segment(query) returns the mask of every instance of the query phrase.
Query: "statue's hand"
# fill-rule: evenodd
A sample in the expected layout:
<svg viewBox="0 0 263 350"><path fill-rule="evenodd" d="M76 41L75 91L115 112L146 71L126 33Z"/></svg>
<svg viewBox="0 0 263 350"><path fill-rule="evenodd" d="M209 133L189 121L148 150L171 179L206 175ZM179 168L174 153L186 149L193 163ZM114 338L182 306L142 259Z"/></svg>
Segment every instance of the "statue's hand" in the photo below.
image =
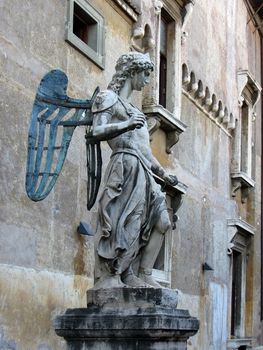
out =
<svg viewBox="0 0 263 350"><path fill-rule="evenodd" d="M176 176L174 175L165 174L163 177L163 179L165 182L166 183L170 185L175 186L178 184L178 180Z"/></svg>
<svg viewBox="0 0 263 350"><path fill-rule="evenodd" d="M144 126L145 120L145 119L144 115L136 115L138 114L134 115L129 119L129 129L132 130L136 128L140 128Z"/></svg>

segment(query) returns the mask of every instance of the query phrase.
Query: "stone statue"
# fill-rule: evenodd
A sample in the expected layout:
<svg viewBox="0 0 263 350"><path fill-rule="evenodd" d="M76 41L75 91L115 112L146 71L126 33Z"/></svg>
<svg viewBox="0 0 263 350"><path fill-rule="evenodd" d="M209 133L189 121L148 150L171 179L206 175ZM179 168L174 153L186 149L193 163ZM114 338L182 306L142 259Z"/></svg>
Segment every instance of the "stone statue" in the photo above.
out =
<svg viewBox="0 0 263 350"><path fill-rule="evenodd" d="M149 77L153 67L149 55L136 52L131 52L120 57L116 65L116 71L106 91L99 92L92 106L93 118L93 137L102 140L107 140L112 152L111 158L107 168L104 181L105 183L99 203L97 232L95 238L95 288L109 288L127 285L133 287L155 287L159 289L160 285L152 278L152 270L161 247L165 234L170 227L170 222L164 193L154 179L153 174L159 175L166 183L177 185L177 177L167 174L153 155L150 146L146 119L144 114L128 101L134 89L140 91L149 81ZM136 260L139 268L136 274L133 265Z"/></svg>
<svg viewBox="0 0 263 350"><path fill-rule="evenodd" d="M132 52L121 56L117 62L116 71L106 91L99 93L97 88L90 100L73 99L66 94L68 81L66 74L60 70L52 70L43 77L39 85L34 102L29 130L26 181L27 196L34 201L44 200L53 188L62 169L75 128L83 125L86 129L87 169L87 205L88 211L94 205L100 184L102 160L100 142L106 139L112 150L112 155L106 170L101 196L99 201L97 227L95 238L95 286L87 291L87 307L67 310L65 314L57 316L54 323L56 334L64 337L70 349L112 349L143 349L147 348L162 349L174 348L187 349L187 339L198 331L199 325L198 320L190 316L188 310L177 310L178 292L161 286L152 278L152 270L161 247L165 234L170 227L170 222L164 194L155 180L154 174L163 179L166 184L176 185L178 180L175 176L167 174L152 154L149 142L149 135L145 115L128 101L134 89L141 90L148 82L153 66L149 56L138 52ZM178 206L181 198L177 198Z"/></svg>
<svg viewBox="0 0 263 350"><path fill-rule="evenodd" d="M133 287L145 287L150 286L158 288L161 286L152 278L152 270L170 223L164 194L154 179L154 173L171 185L177 185L177 180L175 176L167 174L152 154L149 142L149 135L145 115L128 101L134 89L140 91L148 82L153 65L148 54L131 52L120 57L116 65L116 71L106 91L98 93L98 88L90 100L79 100L68 97L66 93L68 81L66 74L60 70L52 70L44 76L39 85L33 107L29 132L26 183L26 190L29 198L35 201L43 200L52 190L61 171L75 127L81 125L86 127L87 167L88 182L87 203L88 210L95 203L101 179L101 157L100 142L106 139L113 152L105 174L105 183L99 203L98 222L95 243L96 254L95 273L95 288L109 288L127 285ZM59 129L62 136L58 139Z"/></svg>

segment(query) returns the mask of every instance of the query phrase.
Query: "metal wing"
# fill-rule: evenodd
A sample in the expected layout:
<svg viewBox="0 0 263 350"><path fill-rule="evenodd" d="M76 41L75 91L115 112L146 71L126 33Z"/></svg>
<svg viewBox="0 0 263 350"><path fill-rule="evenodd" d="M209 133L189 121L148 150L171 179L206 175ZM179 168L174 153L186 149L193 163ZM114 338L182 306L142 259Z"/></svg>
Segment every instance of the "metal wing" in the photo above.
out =
<svg viewBox="0 0 263 350"><path fill-rule="evenodd" d="M37 91L32 111L28 139L28 150L26 180L26 187L27 195L34 201L39 201L44 199L51 191L61 171L75 127L79 125L92 125L92 119L91 106L95 97L99 90L97 88L91 100L79 100L68 97L66 93L68 83L68 79L65 73L60 70L53 70L46 74L41 81Z"/></svg>
<svg viewBox="0 0 263 350"><path fill-rule="evenodd" d="M86 134L86 140L87 162L87 207L89 211L94 204L96 200L101 180L101 176L102 160L101 153L100 142L96 142L95 140L90 138Z"/></svg>

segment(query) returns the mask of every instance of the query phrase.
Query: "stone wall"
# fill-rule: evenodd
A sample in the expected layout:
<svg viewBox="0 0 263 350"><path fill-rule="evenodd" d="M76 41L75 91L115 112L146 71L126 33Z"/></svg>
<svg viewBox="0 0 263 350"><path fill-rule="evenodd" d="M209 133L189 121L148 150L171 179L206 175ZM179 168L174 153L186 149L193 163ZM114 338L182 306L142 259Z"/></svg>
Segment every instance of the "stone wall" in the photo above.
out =
<svg viewBox="0 0 263 350"><path fill-rule="evenodd" d="M61 175L56 184L55 188L43 202L35 203L28 199L25 192L25 174L27 150L27 137L30 115L37 86L43 75L52 69L59 68L65 71L69 79L68 95L78 98L89 98L98 84L104 90L111 78L116 60L119 55L129 50L129 41L132 21L118 13L111 3L102 0L89 2L106 18L106 59L104 71L64 41L67 13L67 2L58 0L18 1L1 1L0 8L0 82L1 166L1 181L0 270L0 303L1 307L0 322L0 349L64 349L64 343L56 336L52 327L52 317L69 307L85 306L85 291L93 285L93 245L92 236L87 242L83 241L77 233L77 228L81 220L95 224L93 219L96 207L89 213L86 208L86 164L84 128L80 128L75 131ZM104 156L107 157L107 147L103 144Z"/></svg>
<svg viewBox="0 0 263 350"><path fill-rule="evenodd" d="M196 97L196 104L183 93L181 119L188 127L173 150L173 154L169 160L171 169L175 170L179 178L189 187L179 214L178 229L174 236L174 263L172 271L173 287L179 288L182 293L180 307L189 308L191 313L198 316L201 325L199 333L190 340L189 349L225 349L227 340L230 336L230 308L231 286L230 275L231 271L230 256L226 254L229 240L227 225L227 220L231 218L241 218L257 228L249 249L247 269L245 320L246 336L255 338L260 342L260 231L261 227L260 216L261 208L260 204L261 160L260 152L261 142L261 107L259 102L256 108L257 116L253 124L253 164L256 187L250 192L246 203L241 203L241 197L234 199L231 195L231 161L234 132L229 129L229 134L219 127L217 120L212 120L196 106L201 100ZM247 69L260 82L260 36L251 22L247 25L249 19L244 1L227 1L213 2L206 0L196 1L192 16L186 28L188 36L182 48L182 63L186 63L190 71L194 72L197 84L200 79L204 88L209 86L210 94L215 93L217 100L221 99L235 119L239 117L237 73L239 69ZM206 261L215 271L202 271L202 265Z"/></svg>

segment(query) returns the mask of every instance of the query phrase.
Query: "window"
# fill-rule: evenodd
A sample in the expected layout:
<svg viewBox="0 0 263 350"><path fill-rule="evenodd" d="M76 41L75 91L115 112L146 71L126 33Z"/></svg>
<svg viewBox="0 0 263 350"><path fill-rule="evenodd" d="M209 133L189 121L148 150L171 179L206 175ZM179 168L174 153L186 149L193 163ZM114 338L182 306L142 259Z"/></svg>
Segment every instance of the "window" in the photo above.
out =
<svg viewBox="0 0 263 350"><path fill-rule="evenodd" d="M228 219L229 239L229 251L231 271L230 276L230 288L231 292L230 309L230 317L229 332L230 338L228 341L228 349L248 349L251 344L251 338L246 337L246 320L250 315L246 314L246 307L245 302L247 293L250 287L247 280L247 262L250 243L255 231L255 228L244 221L239 219Z"/></svg>
<svg viewBox="0 0 263 350"><path fill-rule="evenodd" d="M153 30L150 28L156 28L149 22L145 28L145 35L148 39L148 45L143 50L150 53L156 68L153 73L149 85L144 88L142 106L143 104L143 112L150 117L149 120L155 120L155 126L153 133L159 134L166 141L160 144L160 152L171 153L171 149L179 140L179 135L186 130L186 125L180 121L181 113L181 102L182 98L181 91L181 22L181 6L175 2L172 7L168 2L164 1L160 14L158 11L158 28L154 30L155 36L152 35ZM156 40L156 45L151 47L153 40ZM148 28L148 33L146 36L146 28ZM154 134L152 139L156 139Z"/></svg>
<svg viewBox="0 0 263 350"><path fill-rule="evenodd" d="M167 81L167 24L166 20L162 17L161 16L160 33L160 60L159 81L159 104L160 104L164 107L166 107L166 101Z"/></svg>
<svg viewBox="0 0 263 350"><path fill-rule="evenodd" d="M153 275L156 279L159 282L167 287L171 286L171 269L172 251L173 241L172 237L174 234L173 230L177 229L175 224L177 219L176 214L181 204L183 195L187 191L187 186L179 182L175 187L169 185L165 185L162 179L156 177L156 181L162 186L165 186L165 190L167 195L167 205L171 223L172 225L171 229L165 233L165 237L161 248L154 265L153 271Z"/></svg>
<svg viewBox="0 0 263 350"><path fill-rule="evenodd" d="M166 245L164 240L161 248L161 249L154 265L154 269L164 271L165 269L165 247Z"/></svg>
<svg viewBox="0 0 263 350"><path fill-rule="evenodd" d="M233 148L232 168L231 173L233 187L232 196L235 197L237 190L241 189L242 202L244 202L247 195L247 189L254 187L255 183L252 178L252 146L253 142L252 138L252 134L254 111L255 106L259 99L260 95L261 87L255 80L247 70L238 71L239 104L240 108L240 113L237 119L237 124L234 137Z"/></svg>
<svg viewBox="0 0 263 350"><path fill-rule="evenodd" d="M238 336L240 332L241 322L242 301L241 297L242 287L242 268L243 266L242 261L242 253L235 250L233 250L232 259L232 286L231 309L231 336Z"/></svg>
<svg viewBox="0 0 263 350"><path fill-rule="evenodd" d="M169 287L171 282L171 269L172 247L172 233L173 235L172 228L167 232L166 231L165 235L163 243L158 256L154 265L153 271L153 275L156 279L159 282ZM173 215L172 210L169 206L168 208L170 216L171 221L172 223L172 217ZM169 205L169 199L171 198L168 198L168 202L167 204Z"/></svg>
<svg viewBox="0 0 263 350"><path fill-rule="evenodd" d="M175 22L169 14L163 9L161 13L160 24L160 41L159 64L159 104L171 111L173 111L174 108L172 100L173 98L171 90L172 90L174 82L173 81L174 77L173 76L175 68L173 65L174 59L175 41L174 43L175 33ZM172 72L168 76L167 72Z"/></svg>
<svg viewBox="0 0 263 350"><path fill-rule="evenodd" d="M101 68L104 68L105 63L104 48L104 20L102 16L92 7L89 4L86 0L69 0L68 11L68 21L66 33L66 41L67 41L95 63L97 65Z"/></svg>
<svg viewBox="0 0 263 350"><path fill-rule="evenodd" d="M74 3L73 25L73 33L81 40L96 52L97 50L97 38L98 26L96 21L90 16L76 3Z"/></svg>
<svg viewBox="0 0 263 350"><path fill-rule="evenodd" d="M249 108L246 102L244 102L241 108L241 171L245 173L250 177L251 177L251 150L252 152L251 143L251 135L250 131L249 114Z"/></svg>

